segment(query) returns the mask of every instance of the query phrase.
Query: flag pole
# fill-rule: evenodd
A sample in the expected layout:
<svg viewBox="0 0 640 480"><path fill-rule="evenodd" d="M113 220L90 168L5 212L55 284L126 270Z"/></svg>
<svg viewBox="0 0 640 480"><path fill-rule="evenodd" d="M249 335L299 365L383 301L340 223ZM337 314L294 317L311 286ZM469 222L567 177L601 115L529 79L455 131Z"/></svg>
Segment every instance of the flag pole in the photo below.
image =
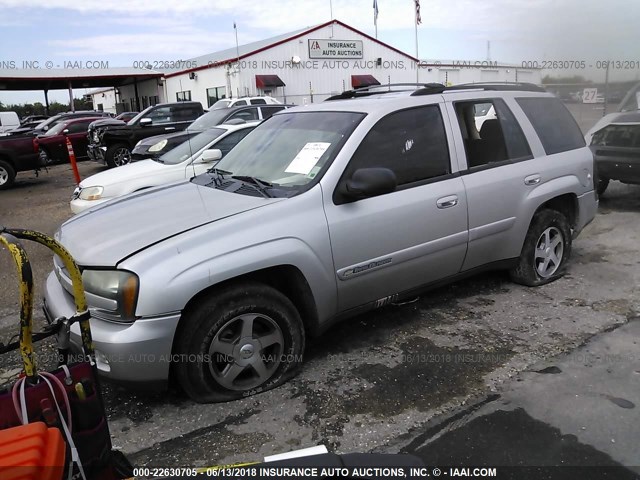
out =
<svg viewBox="0 0 640 480"><path fill-rule="evenodd" d="M236 44L237 62L238 82L238 84L240 84L240 74L239 76L240 70L240 57L239 50L238 35L236 22L234 21L233 27L234 26ZM238 86L238 97L240 97L239 85Z"/></svg>
<svg viewBox="0 0 640 480"><path fill-rule="evenodd" d="M418 24L421 23L420 10L420 5L419 0L414 0L415 20L415 40L416 58L418 62L416 70L416 82L419 83L419 74L420 62L419 58L418 39Z"/></svg>

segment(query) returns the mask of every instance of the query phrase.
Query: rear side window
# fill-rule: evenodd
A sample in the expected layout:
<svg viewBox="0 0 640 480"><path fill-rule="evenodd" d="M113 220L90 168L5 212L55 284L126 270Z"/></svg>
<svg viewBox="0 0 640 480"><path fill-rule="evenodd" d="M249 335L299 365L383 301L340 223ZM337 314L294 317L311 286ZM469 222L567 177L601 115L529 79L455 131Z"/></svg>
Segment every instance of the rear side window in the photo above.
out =
<svg viewBox="0 0 640 480"><path fill-rule="evenodd" d="M254 99L250 100L250 102L252 105L261 104L266 104L266 101L263 99Z"/></svg>
<svg viewBox="0 0 640 480"><path fill-rule="evenodd" d="M272 107L261 107L263 120L269 118L275 113L279 111L284 110L284 106L276 106Z"/></svg>
<svg viewBox="0 0 640 480"><path fill-rule="evenodd" d="M557 98L537 97L530 98L517 98L516 100L530 121L540 140L547 155L553 154L580 148L586 145L582 134L576 122L571 114Z"/></svg>
<svg viewBox="0 0 640 480"><path fill-rule="evenodd" d="M93 120L90 121L76 122L68 126L69 133L77 133L86 132L88 128L88 126Z"/></svg>
<svg viewBox="0 0 640 480"><path fill-rule="evenodd" d="M636 148L640 146L640 125L610 125L593 134L592 145L600 146Z"/></svg>
<svg viewBox="0 0 640 480"><path fill-rule="evenodd" d="M352 158L346 173L349 177L358 168L379 167L388 168L394 172L399 186L429 179L451 173L450 161L446 135L439 106L427 106L395 112L381 119L369 132L360 145Z"/></svg>
<svg viewBox="0 0 640 480"><path fill-rule="evenodd" d="M227 120L233 120L240 119L244 120L248 122L249 121L258 120L258 112L257 108L250 108L239 111L230 116Z"/></svg>
<svg viewBox="0 0 640 480"><path fill-rule="evenodd" d="M184 121L190 121L194 120L200 116L201 112L196 106L177 106L173 108L173 121L179 122Z"/></svg>

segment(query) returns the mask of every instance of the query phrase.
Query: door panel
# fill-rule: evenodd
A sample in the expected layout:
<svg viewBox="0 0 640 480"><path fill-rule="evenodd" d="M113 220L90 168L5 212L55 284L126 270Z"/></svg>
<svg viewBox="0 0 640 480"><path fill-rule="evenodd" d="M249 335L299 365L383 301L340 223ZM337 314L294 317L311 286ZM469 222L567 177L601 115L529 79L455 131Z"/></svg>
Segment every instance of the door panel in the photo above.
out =
<svg viewBox="0 0 640 480"><path fill-rule="evenodd" d="M397 293L453 275L460 271L467 248L467 200L462 180L457 177L343 205L329 205L325 207L331 239L338 282L339 309L344 310L387 297ZM439 199L453 195L457 196L457 204L445 209L437 207Z"/></svg>

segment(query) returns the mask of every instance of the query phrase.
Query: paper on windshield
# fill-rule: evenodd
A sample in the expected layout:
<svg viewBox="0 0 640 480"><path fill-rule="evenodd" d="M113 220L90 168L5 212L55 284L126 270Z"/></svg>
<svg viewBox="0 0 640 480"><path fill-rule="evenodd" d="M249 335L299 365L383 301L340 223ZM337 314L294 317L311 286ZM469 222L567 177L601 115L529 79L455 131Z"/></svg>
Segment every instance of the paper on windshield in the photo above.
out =
<svg viewBox="0 0 640 480"><path fill-rule="evenodd" d="M287 173L293 173L305 175L309 174L320 158L332 143L324 142L309 142L304 146L284 171Z"/></svg>

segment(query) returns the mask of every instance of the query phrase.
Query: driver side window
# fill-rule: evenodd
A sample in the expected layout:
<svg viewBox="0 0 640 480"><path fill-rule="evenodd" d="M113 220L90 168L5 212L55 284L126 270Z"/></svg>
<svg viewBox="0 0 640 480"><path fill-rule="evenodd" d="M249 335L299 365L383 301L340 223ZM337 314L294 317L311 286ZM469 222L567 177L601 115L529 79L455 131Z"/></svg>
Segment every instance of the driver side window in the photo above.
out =
<svg viewBox="0 0 640 480"><path fill-rule="evenodd" d="M350 178L354 171L360 168L381 167L390 169L396 174L398 187L445 175L451 172L449 153L443 121L439 106L431 105L394 112L381 119L368 133L356 151L347 169L346 177Z"/></svg>
<svg viewBox="0 0 640 480"><path fill-rule="evenodd" d="M152 120L152 124L159 124L168 123L172 121L172 119L170 107L161 107L154 110L148 114L145 118L148 118Z"/></svg>

